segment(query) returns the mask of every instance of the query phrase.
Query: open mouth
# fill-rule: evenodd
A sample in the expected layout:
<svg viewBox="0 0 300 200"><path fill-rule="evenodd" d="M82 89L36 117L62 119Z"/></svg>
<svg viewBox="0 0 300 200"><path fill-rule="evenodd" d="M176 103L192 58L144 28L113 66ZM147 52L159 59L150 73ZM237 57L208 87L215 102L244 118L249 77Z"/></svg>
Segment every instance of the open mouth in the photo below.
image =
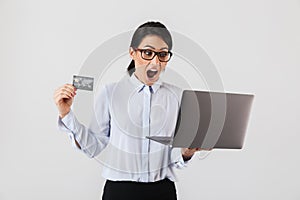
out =
<svg viewBox="0 0 300 200"><path fill-rule="evenodd" d="M158 72L158 70L154 69L149 69L148 71L147 69L147 74L148 78L153 78Z"/></svg>

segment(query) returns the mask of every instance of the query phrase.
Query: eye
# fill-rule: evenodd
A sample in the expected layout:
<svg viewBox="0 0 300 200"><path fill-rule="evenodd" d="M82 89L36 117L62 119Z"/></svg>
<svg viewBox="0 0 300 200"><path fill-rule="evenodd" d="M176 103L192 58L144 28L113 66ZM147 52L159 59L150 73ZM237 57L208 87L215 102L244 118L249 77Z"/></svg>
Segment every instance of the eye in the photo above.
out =
<svg viewBox="0 0 300 200"><path fill-rule="evenodd" d="M161 57L167 57L168 56L168 52L160 52L159 55Z"/></svg>
<svg viewBox="0 0 300 200"><path fill-rule="evenodd" d="M149 50L144 50L144 54L147 56L149 56L149 57L153 55L153 51Z"/></svg>

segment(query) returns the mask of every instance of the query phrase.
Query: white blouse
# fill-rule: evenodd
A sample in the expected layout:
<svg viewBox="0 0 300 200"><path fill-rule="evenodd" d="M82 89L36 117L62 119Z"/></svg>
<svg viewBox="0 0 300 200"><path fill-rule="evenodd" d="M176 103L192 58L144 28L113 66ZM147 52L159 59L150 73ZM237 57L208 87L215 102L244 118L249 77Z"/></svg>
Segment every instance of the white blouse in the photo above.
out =
<svg viewBox="0 0 300 200"><path fill-rule="evenodd" d="M106 85L101 89L94 102L94 113L91 124L87 127L80 123L72 111L62 119L59 118L58 125L60 129L68 133L75 144L75 139L79 144L83 152L90 157L99 160L103 165L102 177L114 181L122 180L142 182L153 182L168 178L173 181L177 181L174 171L175 167L180 168L184 167L185 163L182 157L180 148L175 148L152 141L146 138L146 136L172 136L174 134L180 103L182 93L181 89L173 85L159 81L150 87L139 81L134 74L131 77L127 76L118 82Z"/></svg>

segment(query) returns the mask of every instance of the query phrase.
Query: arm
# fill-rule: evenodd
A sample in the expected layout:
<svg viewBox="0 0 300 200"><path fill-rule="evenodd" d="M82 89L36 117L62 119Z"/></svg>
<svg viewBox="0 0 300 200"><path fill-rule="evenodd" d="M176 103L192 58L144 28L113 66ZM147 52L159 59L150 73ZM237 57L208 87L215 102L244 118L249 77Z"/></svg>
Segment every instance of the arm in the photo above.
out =
<svg viewBox="0 0 300 200"><path fill-rule="evenodd" d="M92 157L97 156L106 146L108 144L110 131L110 118L107 97L105 88L103 88L95 100L94 111L91 123L89 127L87 127L80 123L71 109L66 114L60 113L58 124L59 129L63 131L68 133L73 142L74 146L84 152L87 156Z"/></svg>

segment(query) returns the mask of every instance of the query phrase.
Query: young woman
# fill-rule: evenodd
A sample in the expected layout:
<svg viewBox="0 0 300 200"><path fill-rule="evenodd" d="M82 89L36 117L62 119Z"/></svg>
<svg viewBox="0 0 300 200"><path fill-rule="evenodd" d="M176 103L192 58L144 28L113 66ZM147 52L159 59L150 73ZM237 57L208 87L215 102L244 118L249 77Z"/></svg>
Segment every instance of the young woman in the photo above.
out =
<svg viewBox="0 0 300 200"><path fill-rule="evenodd" d="M90 157L95 157L105 149L111 149L104 166L102 175L106 180L103 195L103 200L117 200L121 199L130 200L141 199L145 200L150 199L173 200L177 199L176 195L174 167L180 168L200 149L177 149L151 141L145 137L150 135L171 136L174 132L180 103L181 91L178 87L162 82L159 78L172 56L172 39L170 33L164 25L159 22L147 22L137 28L133 35L129 51L132 60L127 69L129 75L118 82L105 85L100 91L95 101L95 121L94 126L87 127L80 123L72 111L71 106L77 90L70 84L66 84L56 90L54 95L54 99L59 111L59 127L71 135L78 148Z"/></svg>

